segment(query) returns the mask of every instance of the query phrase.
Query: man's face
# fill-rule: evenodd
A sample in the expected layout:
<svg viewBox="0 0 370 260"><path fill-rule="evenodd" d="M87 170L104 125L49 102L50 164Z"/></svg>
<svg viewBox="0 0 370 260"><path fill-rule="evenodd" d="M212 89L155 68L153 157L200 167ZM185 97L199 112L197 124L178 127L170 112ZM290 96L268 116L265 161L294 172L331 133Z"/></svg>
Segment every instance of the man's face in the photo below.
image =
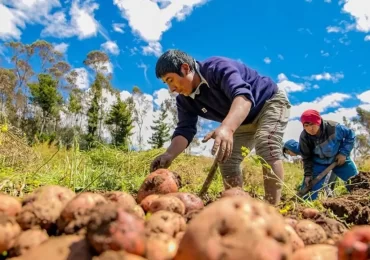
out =
<svg viewBox="0 0 370 260"><path fill-rule="evenodd" d="M303 126L305 131L309 134L313 136L317 134L319 132L320 126L315 124L309 123L304 123Z"/></svg>
<svg viewBox="0 0 370 260"><path fill-rule="evenodd" d="M194 73L190 71L190 68L188 64L183 64L181 68L181 73L182 71L183 76L181 76L175 73L169 73L165 74L162 78L163 82L167 84L171 92L176 92L183 95L188 96L193 92L193 79Z"/></svg>

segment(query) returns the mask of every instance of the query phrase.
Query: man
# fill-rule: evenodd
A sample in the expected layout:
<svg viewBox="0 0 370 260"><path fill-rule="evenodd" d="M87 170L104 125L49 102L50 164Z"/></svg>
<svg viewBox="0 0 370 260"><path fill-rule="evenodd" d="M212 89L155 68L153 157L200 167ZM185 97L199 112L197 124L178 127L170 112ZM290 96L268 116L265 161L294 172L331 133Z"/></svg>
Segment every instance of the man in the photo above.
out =
<svg viewBox="0 0 370 260"><path fill-rule="evenodd" d="M336 161L338 165L331 171L345 182L348 183L349 179L358 174L357 167L350 157L350 154L353 148L355 140L355 135L354 131L339 123L328 120L323 120L319 112L315 110L309 109L302 114L300 119L304 129L300 136L299 146L304 166L304 181L302 188L316 177L332 163ZM323 179L312 188L310 199L313 200L317 199L319 191L323 185L324 179ZM348 184L346 190L350 190Z"/></svg>
<svg viewBox="0 0 370 260"><path fill-rule="evenodd" d="M334 190L336 182L338 178L332 171L326 175L323 186L328 197L333 197L334 195ZM294 156L301 155L299 144L298 142L293 139L290 139L284 143L283 151L284 157L286 153L287 154L291 156ZM304 182L302 186L304 187Z"/></svg>
<svg viewBox="0 0 370 260"><path fill-rule="evenodd" d="M280 201L282 185L279 179L283 180L284 174L282 159L282 138L289 118L290 104L285 94L270 78L259 75L258 72L237 61L224 57L211 57L201 62L194 59L185 52L178 50L170 50L161 55L156 64L156 76L164 81L168 86L171 92L179 93L176 99L178 115L178 124L173 134L171 143L166 152L154 159L151 165L151 170L169 167L172 161L188 147L197 131L196 124L199 116L222 123L219 127L205 136L202 142L206 142L212 138L215 140L212 150L212 155L216 155L219 162L225 189L238 186L243 187L243 179L240 165L243 159L241 152L241 147L255 148L257 153L270 165L275 175L264 166L264 179L265 197L271 204L276 204Z"/></svg>

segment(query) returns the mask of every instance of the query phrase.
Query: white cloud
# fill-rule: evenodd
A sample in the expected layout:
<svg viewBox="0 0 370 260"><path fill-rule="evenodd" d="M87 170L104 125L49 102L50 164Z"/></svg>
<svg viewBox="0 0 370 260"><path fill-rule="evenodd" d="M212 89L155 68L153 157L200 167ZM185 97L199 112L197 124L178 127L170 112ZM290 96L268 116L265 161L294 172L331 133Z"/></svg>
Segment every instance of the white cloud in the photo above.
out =
<svg viewBox="0 0 370 260"><path fill-rule="evenodd" d="M268 57L266 57L265 56L264 61L266 64L270 64L271 63L271 59Z"/></svg>
<svg viewBox="0 0 370 260"><path fill-rule="evenodd" d="M75 70L78 74L77 79L77 83L76 81L77 86L81 89L87 89L89 88L89 84L88 73L86 69L84 68L76 68Z"/></svg>
<svg viewBox="0 0 370 260"><path fill-rule="evenodd" d="M314 89L319 89L319 85L315 84L313 86Z"/></svg>
<svg viewBox="0 0 370 260"><path fill-rule="evenodd" d="M16 0L18 1L10 0L2 0L0 4L0 15L1 19L0 24L0 39L5 40L10 40L12 39L19 40L21 36L22 32L21 30L25 28L27 23L33 24L34 23L43 23L48 16L50 11L55 7L61 7L59 0Z"/></svg>
<svg viewBox="0 0 370 260"><path fill-rule="evenodd" d="M342 29L340 27L336 26L329 26L326 28L328 33L337 33L342 31Z"/></svg>
<svg viewBox="0 0 370 260"><path fill-rule="evenodd" d="M342 10L348 13L352 16L353 16L356 22L355 26L358 31L364 32L366 33L370 31L370 3L369 1L359 0L345 0L345 3Z"/></svg>
<svg viewBox="0 0 370 260"><path fill-rule="evenodd" d="M324 111L328 108L331 108L338 107L342 101L343 101L350 98L350 95L339 93L332 93L320 98L318 98L311 102L303 102L297 105L292 106L291 111L291 119L299 117L305 110L310 109L314 109L320 112L320 113Z"/></svg>
<svg viewBox="0 0 370 260"><path fill-rule="evenodd" d="M121 23L113 23L113 24L112 26L114 31L120 33L122 33L123 35L124 31L123 29L125 26L125 24Z"/></svg>
<svg viewBox="0 0 370 260"><path fill-rule="evenodd" d="M165 100L170 99L170 94L169 90L165 88L161 88L161 89L155 91L153 95L154 95L154 103L159 107Z"/></svg>
<svg viewBox="0 0 370 260"><path fill-rule="evenodd" d="M148 77L147 78L148 65L147 65L142 62L139 64L138 63L138 68L142 68L144 72L144 76L147 82L150 83Z"/></svg>
<svg viewBox="0 0 370 260"><path fill-rule="evenodd" d="M56 44L54 47L55 50L61 53L65 53L67 50L69 46L69 44L62 42L63 43Z"/></svg>
<svg viewBox="0 0 370 260"><path fill-rule="evenodd" d="M331 0L324 0L325 3L331 3Z"/></svg>
<svg viewBox="0 0 370 260"><path fill-rule="evenodd" d="M160 6L156 3L161 1L162 5L164 1L138 0L114 0L114 4L120 9L124 18L128 20L129 25L134 33L136 33L147 42L158 42L161 38L162 34L171 27L171 21L175 18L180 21L182 20L191 13L194 7L204 4L208 0L177 0L167 4Z"/></svg>
<svg viewBox="0 0 370 260"><path fill-rule="evenodd" d="M370 104L370 90L366 91L358 95L357 98L363 102L363 103Z"/></svg>
<svg viewBox="0 0 370 260"><path fill-rule="evenodd" d="M5 41L7 40L14 39L19 40L21 36L22 31L18 28L25 28L25 24L24 20L23 13L18 11L14 9L11 9L1 4L0 5L0 15L1 19L0 34L0 38Z"/></svg>
<svg viewBox="0 0 370 260"><path fill-rule="evenodd" d="M320 52L322 56L327 57L329 56L329 53L324 51L325 50L321 50Z"/></svg>
<svg viewBox="0 0 370 260"><path fill-rule="evenodd" d="M142 47L143 53L145 55L150 55L152 54L158 57L161 55L162 51L162 47L160 43L158 42L149 42L148 46Z"/></svg>
<svg viewBox="0 0 370 260"><path fill-rule="evenodd" d="M324 72L320 74L315 74L308 77L303 77L304 79L309 80L314 80L319 81L324 80L328 81L337 82L341 79L344 78L344 74L342 73L336 72L338 73L332 73Z"/></svg>
<svg viewBox="0 0 370 260"><path fill-rule="evenodd" d="M366 35L364 38L364 41L370 41L370 35Z"/></svg>
<svg viewBox="0 0 370 260"><path fill-rule="evenodd" d="M284 56L280 54L278 54L278 58L281 60L284 60Z"/></svg>
<svg viewBox="0 0 370 260"><path fill-rule="evenodd" d="M305 85L300 83L296 83L289 80L288 79L285 74L281 73L278 76L278 84L277 82L278 87L283 89L287 92L294 92L303 91L305 87Z"/></svg>
<svg viewBox="0 0 370 260"><path fill-rule="evenodd" d="M66 38L76 36L80 39L88 38L96 35L98 31L99 27L99 23L95 20L94 15L95 10L99 9L99 5L92 0L87 0L82 3L78 0L73 0L69 13L71 17L71 21L68 21L66 15L63 11L59 11L50 16L48 20L48 23L41 33L42 36L51 36L61 38Z"/></svg>
<svg viewBox="0 0 370 260"><path fill-rule="evenodd" d="M108 41L102 44L101 45L101 46L105 51L110 53L114 55L118 55L120 52L120 50L116 42L112 41Z"/></svg>

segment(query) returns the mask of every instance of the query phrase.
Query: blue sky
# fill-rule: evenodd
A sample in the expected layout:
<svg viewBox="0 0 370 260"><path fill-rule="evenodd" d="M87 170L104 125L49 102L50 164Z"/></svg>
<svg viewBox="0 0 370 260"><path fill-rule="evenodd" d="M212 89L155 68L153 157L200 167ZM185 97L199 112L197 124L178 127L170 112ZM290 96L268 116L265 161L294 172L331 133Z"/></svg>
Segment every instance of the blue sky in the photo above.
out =
<svg viewBox="0 0 370 260"><path fill-rule="evenodd" d="M56 45L58 49L64 51L67 59L74 68L83 68L83 61L89 51L96 50L106 50L111 58L114 86L122 91L130 91L135 84L149 95L156 95L155 92L166 87L161 81L155 78L155 62L160 53L170 48L178 48L188 52L199 60L214 55L221 55L241 60L261 73L272 78L287 90L292 106L291 121L287 130L286 138L296 138L302 129L296 118L305 108L316 108L329 119L341 120L342 115L355 116L354 108L359 105L370 110L370 17L370 2L366 0L292 0L288 1L264 0L235 1L215 0L178 0L174 1L160 0L67 0L0 0L0 41L19 40L26 43L30 43L38 39L44 39ZM0 53L7 58L7 51L1 48ZM5 61L1 66L8 66Z"/></svg>

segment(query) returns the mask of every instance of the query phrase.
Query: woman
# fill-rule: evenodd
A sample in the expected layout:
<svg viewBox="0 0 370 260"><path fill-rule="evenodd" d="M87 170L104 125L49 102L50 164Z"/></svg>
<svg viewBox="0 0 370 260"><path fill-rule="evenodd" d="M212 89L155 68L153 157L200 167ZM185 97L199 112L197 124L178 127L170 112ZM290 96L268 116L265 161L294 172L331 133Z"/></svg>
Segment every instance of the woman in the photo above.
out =
<svg viewBox="0 0 370 260"><path fill-rule="evenodd" d="M284 157L287 154L293 157L296 156L300 155L301 153L299 149L299 144L296 140L291 139L284 143L283 150ZM326 175L324 183L324 187L326 194L328 197L332 197L334 194L334 190L337 178L337 176L331 171Z"/></svg>
<svg viewBox="0 0 370 260"><path fill-rule="evenodd" d="M358 174L357 168L353 160L351 159L350 154L353 148L355 140L355 134L353 130L342 124L329 120L324 120L318 111L310 109L305 111L301 116L300 120L304 129L300 135L299 146L304 167L304 176L305 178L303 186L306 186L332 163L337 161L337 166L331 171L346 183L347 181ZM314 200L318 197L318 192L324 184L324 180L320 180L311 190L311 199ZM349 191L349 185L345 186Z"/></svg>

